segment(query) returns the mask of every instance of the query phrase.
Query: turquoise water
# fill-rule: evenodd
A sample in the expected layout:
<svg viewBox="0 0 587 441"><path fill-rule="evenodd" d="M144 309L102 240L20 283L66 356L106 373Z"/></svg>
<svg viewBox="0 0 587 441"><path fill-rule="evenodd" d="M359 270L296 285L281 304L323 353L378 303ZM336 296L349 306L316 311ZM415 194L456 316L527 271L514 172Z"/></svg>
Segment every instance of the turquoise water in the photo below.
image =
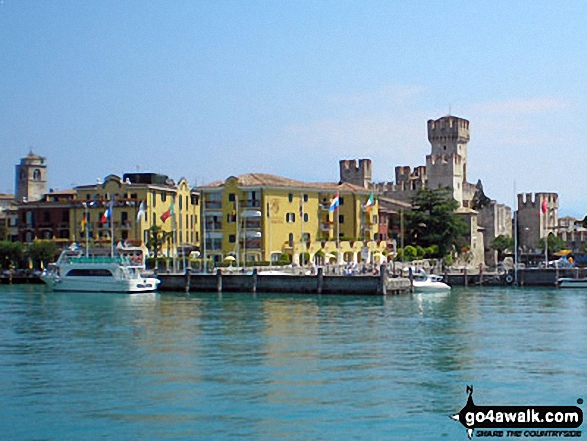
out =
<svg viewBox="0 0 587 441"><path fill-rule="evenodd" d="M135 295L49 293L42 287L0 286L0 438L14 440L86 440L103 439L132 440L200 439L321 440L345 439L386 440L467 440L464 428L447 417L463 408L466 400L465 386L473 383L476 404L523 405L575 405L578 398L587 398L587 292L580 290L461 288L449 294L403 295L384 298L230 294L198 294L170 293Z"/></svg>

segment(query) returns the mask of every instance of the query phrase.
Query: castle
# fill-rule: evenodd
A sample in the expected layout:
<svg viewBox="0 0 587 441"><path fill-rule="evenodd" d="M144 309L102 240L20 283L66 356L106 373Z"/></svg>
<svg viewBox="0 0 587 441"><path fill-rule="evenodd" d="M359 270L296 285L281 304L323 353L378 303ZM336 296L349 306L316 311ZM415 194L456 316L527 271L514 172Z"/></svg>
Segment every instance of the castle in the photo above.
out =
<svg viewBox="0 0 587 441"><path fill-rule="evenodd" d="M473 262L478 264L484 262L489 265L496 264L496 254L491 248L491 242L499 235L512 236L511 208L488 199L482 208L474 206L474 198L482 188L480 179L475 185L467 181L467 148L470 137L469 121L450 115L434 120L428 120L427 125L428 139L431 145L431 152L426 157L426 166L416 166L413 170L408 166L395 166L395 182L372 182L372 164L370 159L350 160L340 160L340 182L347 182L369 188L378 193L380 197L409 203L420 188L436 189L441 188L449 188L453 197L459 204L456 214L462 217L469 227L469 235L468 240Z"/></svg>

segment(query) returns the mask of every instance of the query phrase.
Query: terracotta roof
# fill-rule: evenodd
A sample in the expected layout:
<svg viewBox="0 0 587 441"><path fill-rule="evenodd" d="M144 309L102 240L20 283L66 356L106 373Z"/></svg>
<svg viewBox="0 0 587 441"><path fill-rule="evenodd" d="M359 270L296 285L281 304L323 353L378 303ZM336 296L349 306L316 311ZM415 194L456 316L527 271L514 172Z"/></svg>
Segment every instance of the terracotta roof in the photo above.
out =
<svg viewBox="0 0 587 441"><path fill-rule="evenodd" d="M324 182L310 183L291 179L271 174L255 173L249 173L237 177L240 186L245 187L270 187L293 188L303 188L330 191L364 192L367 193L371 190L353 184L347 183ZM219 180L198 187L204 189L219 188L225 185L226 180Z"/></svg>

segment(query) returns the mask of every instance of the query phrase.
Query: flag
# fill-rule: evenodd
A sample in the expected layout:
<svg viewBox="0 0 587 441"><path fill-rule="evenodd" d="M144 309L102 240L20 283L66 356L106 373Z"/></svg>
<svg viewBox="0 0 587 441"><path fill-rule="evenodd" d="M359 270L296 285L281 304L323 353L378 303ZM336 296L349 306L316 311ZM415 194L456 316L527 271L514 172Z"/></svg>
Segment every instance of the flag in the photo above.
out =
<svg viewBox="0 0 587 441"><path fill-rule="evenodd" d="M87 216L85 213L81 222L81 231L84 232L85 232L87 224Z"/></svg>
<svg viewBox="0 0 587 441"><path fill-rule="evenodd" d="M329 208L329 212L333 212L337 210L339 205L339 193L337 193L332 200Z"/></svg>
<svg viewBox="0 0 587 441"><path fill-rule="evenodd" d="M103 214L101 219L101 223L105 223L111 218L112 208L112 204L111 202L108 206L108 207L104 213Z"/></svg>
<svg viewBox="0 0 587 441"><path fill-rule="evenodd" d="M162 222L165 222L169 217L174 216L175 216L174 208L174 204L172 203L167 211L162 214L160 218L161 218Z"/></svg>
<svg viewBox="0 0 587 441"><path fill-rule="evenodd" d="M542 204L542 212L544 215L547 211L547 203L546 199L543 199Z"/></svg>
<svg viewBox="0 0 587 441"><path fill-rule="evenodd" d="M141 217L146 217L146 207L144 202L143 200L140 204L140 206L137 215L137 221L138 223L141 219Z"/></svg>
<svg viewBox="0 0 587 441"><path fill-rule="evenodd" d="M165 222L171 215L171 210L169 209L163 213L160 218L163 221L161 222Z"/></svg>
<svg viewBox="0 0 587 441"><path fill-rule="evenodd" d="M374 197L373 193L370 193L370 195L363 207L366 210L364 211L370 212L371 208L374 206Z"/></svg>

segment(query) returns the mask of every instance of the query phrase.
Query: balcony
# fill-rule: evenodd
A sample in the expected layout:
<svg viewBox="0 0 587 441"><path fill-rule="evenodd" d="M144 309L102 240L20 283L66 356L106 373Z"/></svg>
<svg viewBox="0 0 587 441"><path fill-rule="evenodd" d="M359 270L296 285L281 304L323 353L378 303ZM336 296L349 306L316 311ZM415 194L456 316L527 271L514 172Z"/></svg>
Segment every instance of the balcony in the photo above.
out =
<svg viewBox="0 0 587 441"><path fill-rule="evenodd" d="M248 230L257 230L261 229L261 220L259 219L247 219L244 223L244 228Z"/></svg>
<svg viewBox="0 0 587 441"><path fill-rule="evenodd" d="M222 222L212 222L209 221L205 222L205 228L210 231L221 230L222 228Z"/></svg>
<svg viewBox="0 0 587 441"><path fill-rule="evenodd" d="M329 223L324 223L324 222L320 224L320 231L330 231L333 227L333 223L327 222Z"/></svg>
<svg viewBox="0 0 587 441"><path fill-rule="evenodd" d="M261 240L259 239L248 239L245 241L241 241L241 246L242 246L248 250L255 249L261 249Z"/></svg>
<svg viewBox="0 0 587 441"><path fill-rule="evenodd" d="M319 204L319 210L324 211L329 211L330 206L330 202L323 202Z"/></svg>
<svg viewBox="0 0 587 441"><path fill-rule="evenodd" d="M261 206L261 201L256 199L248 199L246 200L239 200L239 203L241 207L246 208L260 208Z"/></svg>
<svg viewBox="0 0 587 441"><path fill-rule="evenodd" d="M206 200L204 205L206 210L213 209L222 209L222 201L218 200Z"/></svg>

